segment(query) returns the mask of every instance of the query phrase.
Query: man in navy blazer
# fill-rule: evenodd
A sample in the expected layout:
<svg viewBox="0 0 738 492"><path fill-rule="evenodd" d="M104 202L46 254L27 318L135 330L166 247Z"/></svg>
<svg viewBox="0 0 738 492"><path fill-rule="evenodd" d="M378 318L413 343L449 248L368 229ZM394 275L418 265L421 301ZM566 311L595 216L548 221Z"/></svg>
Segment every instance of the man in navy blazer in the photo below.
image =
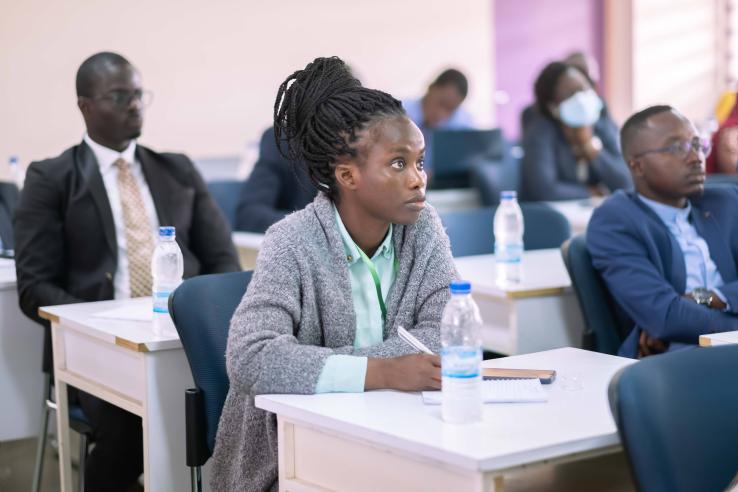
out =
<svg viewBox="0 0 738 492"><path fill-rule="evenodd" d="M236 230L263 233L272 225L294 211L302 209L316 197L317 190L308 176L307 167L299 163L294 163L285 158L277 145L273 128L269 128L262 134L259 157L251 174L242 187L236 213Z"/></svg>
<svg viewBox="0 0 738 492"><path fill-rule="evenodd" d="M621 129L621 146L635 185L635 191L618 191L595 210L588 227L587 242L594 266L601 274L615 300L634 323L634 327L621 346L619 355L639 357L696 345L700 334L738 330L738 213L738 188L731 186L705 188L704 160L709 150L709 142L699 138L693 124L670 106L653 106L631 116Z"/></svg>

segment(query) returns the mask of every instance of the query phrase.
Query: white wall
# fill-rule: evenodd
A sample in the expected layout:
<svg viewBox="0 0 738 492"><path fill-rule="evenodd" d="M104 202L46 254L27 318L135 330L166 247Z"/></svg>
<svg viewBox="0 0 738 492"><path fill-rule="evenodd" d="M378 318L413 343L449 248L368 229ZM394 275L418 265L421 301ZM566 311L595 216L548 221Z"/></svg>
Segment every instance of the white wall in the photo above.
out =
<svg viewBox="0 0 738 492"><path fill-rule="evenodd" d="M148 112L141 141L159 150L179 150L196 157L240 154L247 141L254 141L271 122L274 99L279 82L317 56L338 55L350 63L366 86L380 88L400 98L421 94L437 72L448 66L457 66L469 76L471 89L466 105L483 125L493 123L492 0L386 0L364 1L330 0L311 1L289 0L269 1L136 0L120 1L68 0L61 2L0 0L0 175L10 154L19 154L21 163L58 154L81 139L84 127L75 103L74 80L76 70L84 58L100 50L114 50L126 56L142 73L145 87L154 92L154 101Z"/></svg>
<svg viewBox="0 0 738 492"><path fill-rule="evenodd" d="M705 127L719 97L729 84L729 44L727 0L605 0L605 50L607 99L617 120L622 122L632 113L654 104L670 104L681 111L698 125Z"/></svg>

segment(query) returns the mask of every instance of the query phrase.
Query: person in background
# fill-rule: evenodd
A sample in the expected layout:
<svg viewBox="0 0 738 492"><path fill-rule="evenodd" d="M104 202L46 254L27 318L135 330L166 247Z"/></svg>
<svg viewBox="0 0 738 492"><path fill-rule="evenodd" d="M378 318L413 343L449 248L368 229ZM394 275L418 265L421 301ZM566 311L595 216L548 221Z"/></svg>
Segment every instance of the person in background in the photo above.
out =
<svg viewBox="0 0 738 492"><path fill-rule="evenodd" d="M710 149L709 141L699 137L694 125L679 112L668 106L653 106L633 115L626 122L621 131L622 150L635 184L635 191L618 191L595 210L587 228L587 244L594 266L600 273L615 300L633 322L634 327L620 348L619 354L628 357L639 357L696 345L700 334L738 330L738 215L738 188L718 186L705 188L704 160Z"/></svg>
<svg viewBox="0 0 738 492"><path fill-rule="evenodd" d="M24 188L15 213L16 265L20 307L27 316L45 326L48 348L49 324L38 316L38 308L44 306L145 296L151 295L152 280L150 265L158 226L175 226L177 242L183 254L185 278L201 274L236 271L240 269L228 224L208 192L206 185L189 158L183 155L159 153L136 143L142 129L144 108L149 97L143 89L140 74L126 59L115 53L101 52L85 60L78 69L76 80L77 104L85 121L86 131L83 141L54 158L31 163L27 171ZM79 401L94 430L94 446L86 462L85 485L87 491L121 492L134 489L143 470L142 424L140 417L79 390ZM44 364L49 368L51 355L46 353Z"/></svg>
<svg viewBox="0 0 738 492"><path fill-rule="evenodd" d="M577 68L562 62L552 62L545 67L536 80L534 87L536 101L535 108L524 128L522 169L521 198L528 201L544 201L588 198L632 186L627 168L622 159L618 144L617 128L588 77Z"/></svg>
<svg viewBox="0 0 738 492"><path fill-rule="evenodd" d="M242 186L236 214L236 230L263 233L272 225L294 211L302 209L315 198L317 191L313 185L303 165L292 163L285 159L277 146L273 128L269 128L262 135L259 150L259 157L249 177Z"/></svg>
<svg viewBox="0 0 738 492"><path fill-rule="evenodd" d="M434 130L455 129L468 129L474 126L472 116L461 107L468 93L468 81L463 73L455 69L447 69L440 74L430 85L422 99L404 100L402 103L408 117L416 124L423 134L426 146L425 155L425 170L428 175L432 176L432 139Z"/></svg>
<svg viewBox="0 0 738 492"><path fill-rule="evenodd" d="M707 156L706 165L706 172L709 174L736 174L738 163L738 102L736 102L730 112L712 135L712 152Z"/></svg>
<svg viewBox="0 0 738 492"><path fill-rule="evenodd" d="M418 353L398 337L398 327L403 326L435 352L440 348L440 323L443 309L450 296L448 288L456 273L447 236L435 210L425 203L426 179L423 164L424 141L421 131L407 116L400 102L387 93L362 87L339 58L319 58L289 76L279 88L275 108L275 135L286 140L289 157L307 166L309 175L320 190L313 203L272 226L265 236L250 286L231 320L226 356L230 387L218 427L212 473L213 491L278 489L276 416L254 407L254 395L269 393L361 392L376 389L412 391L440 388L440 357Z"/></svg>
<svg viewBox="0 0 738 492"><path fill-rule="evenodd" d="M596 59L581 51L574 51L562 60L563 62L580 70L589 79L593 86L597 87L600 78L599 65Z"/></svg>

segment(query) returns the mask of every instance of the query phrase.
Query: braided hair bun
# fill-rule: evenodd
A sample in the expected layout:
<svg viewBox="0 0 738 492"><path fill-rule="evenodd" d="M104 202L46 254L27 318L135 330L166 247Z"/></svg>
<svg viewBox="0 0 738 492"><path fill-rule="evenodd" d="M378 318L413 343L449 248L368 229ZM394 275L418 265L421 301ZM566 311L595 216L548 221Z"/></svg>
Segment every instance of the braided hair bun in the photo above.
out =
<svg viewBox="0 0 738 492"><path fill-rule="evenodd" d="M295 162L304 162L308 167L308 174L315 185L334 200L338 198L338 190L334 175L335 164L343 157L356 157L357 133L366 128L369 123L381 118L406 114L400 101L382 91L365 88L351 73L347 65L338 57L317 58L303 69L293 73L279 86L274 108L274 130L278 147L285 157Z"/></svg>

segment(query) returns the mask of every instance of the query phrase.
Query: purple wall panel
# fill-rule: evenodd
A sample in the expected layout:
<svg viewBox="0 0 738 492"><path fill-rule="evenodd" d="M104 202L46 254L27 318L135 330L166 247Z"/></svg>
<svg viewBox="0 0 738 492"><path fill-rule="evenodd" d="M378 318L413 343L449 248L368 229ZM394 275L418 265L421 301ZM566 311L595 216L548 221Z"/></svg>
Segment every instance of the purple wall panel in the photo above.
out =
<svg viewBox="0 0 738 492"><path fill-rule="evenodd" d="M520 131L519 116L522 110L533 101L533 84L537 75L547 62L564 57L573 51L580 50L594 57L602 68L602 24L603 0L492 0L494 4L494 21L496 89L504 94L498 94L496 111L498 124L509 138L518 138Z"/></svg>

